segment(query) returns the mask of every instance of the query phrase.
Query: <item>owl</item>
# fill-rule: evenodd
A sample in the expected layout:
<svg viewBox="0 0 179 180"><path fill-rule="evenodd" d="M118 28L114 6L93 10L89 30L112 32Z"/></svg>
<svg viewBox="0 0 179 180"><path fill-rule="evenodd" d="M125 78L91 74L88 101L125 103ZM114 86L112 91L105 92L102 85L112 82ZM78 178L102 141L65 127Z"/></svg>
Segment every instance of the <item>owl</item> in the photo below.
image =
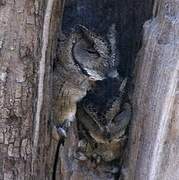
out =
<svg viewBox="0 0 179 180"><path fill-rule="evenodd" d="M115 77L118 75L116 69L114 65L114 60L111 56L111 51L109 43L101 37L90 31L85 27L79 24L73 31L70 36L60 43L60 55L59 60L54 70L53 87L53 117L55 125L59 134L66 137L66 132L72 121L74 121L77 107L77 103L81 100L92 87L96 81L100 81L108 77Z"/></svg>

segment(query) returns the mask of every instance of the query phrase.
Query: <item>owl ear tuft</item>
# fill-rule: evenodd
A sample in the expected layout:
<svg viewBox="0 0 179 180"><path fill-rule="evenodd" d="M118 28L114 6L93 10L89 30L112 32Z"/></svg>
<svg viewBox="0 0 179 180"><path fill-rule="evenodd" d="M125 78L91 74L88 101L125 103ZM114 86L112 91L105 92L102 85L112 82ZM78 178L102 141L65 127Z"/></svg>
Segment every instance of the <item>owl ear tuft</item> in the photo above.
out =
<svg viewBox="0 0 179 180"><path fill-rule="evenodd" d="M75 28L77 30L81 31L83 33L89 33L89 29L84 26L80 24L77 24Z"/></svg>

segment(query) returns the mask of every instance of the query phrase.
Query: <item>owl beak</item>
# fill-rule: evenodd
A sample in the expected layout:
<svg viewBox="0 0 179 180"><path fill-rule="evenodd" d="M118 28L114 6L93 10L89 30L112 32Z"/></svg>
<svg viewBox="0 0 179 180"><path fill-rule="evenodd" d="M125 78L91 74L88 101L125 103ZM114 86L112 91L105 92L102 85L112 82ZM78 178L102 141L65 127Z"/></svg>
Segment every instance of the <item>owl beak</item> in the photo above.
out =
<svg viewBox="0 0 179 180"><path fill-rule="evenodd" d="M119 74L118 74L117 70L114 70L110 71L107 75L107 77L112 78L119 78Z"/></svg>
<svg viewBox="0 0 179 180"><path fill-rule="evenodd" d="M90 83L91 82L95 82L96 80L97 79L91 76L89 78Z"/></svg>

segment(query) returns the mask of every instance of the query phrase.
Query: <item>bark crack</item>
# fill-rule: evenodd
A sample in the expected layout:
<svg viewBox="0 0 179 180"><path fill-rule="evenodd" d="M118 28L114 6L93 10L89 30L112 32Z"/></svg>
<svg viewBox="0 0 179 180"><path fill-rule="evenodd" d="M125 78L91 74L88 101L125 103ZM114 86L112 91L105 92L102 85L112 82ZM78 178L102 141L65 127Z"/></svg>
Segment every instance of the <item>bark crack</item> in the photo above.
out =
<svg viewBox="0 0 179 180"><path fill-rule="evenodd" d="M42 42L41 57L39 67L39 80L38 85L37 106L34 123L35 123L34 128L33 148L32 155L32 172L34 172L34 163L37 156L37 149L39 137L40 121L40 114L42 109L43 99L44 80L45 75L45 71L46 53L48 45L48 39L49 35L50 23L52 11L54 0L48 0L46 9L45 14L43 27Z"/></svg>

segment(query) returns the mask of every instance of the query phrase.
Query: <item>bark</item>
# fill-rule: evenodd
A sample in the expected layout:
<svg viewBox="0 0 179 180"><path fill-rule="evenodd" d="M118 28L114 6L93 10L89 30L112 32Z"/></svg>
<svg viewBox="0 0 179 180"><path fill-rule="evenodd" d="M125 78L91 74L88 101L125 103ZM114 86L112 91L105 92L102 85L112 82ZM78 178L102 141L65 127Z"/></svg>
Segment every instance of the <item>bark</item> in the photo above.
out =
<svg viewBox="0 0 179 180"><path fill-rule="evenodd" d="M52 167L52 162L53 158L49 158L49 156L54 157L50 152L54 150L55 144L51 143L48 122L50 115L50 103L51 71L51 67L54 54L51 54L52 50L56 47L55 43L59 22L60 13L62 13L62 1L53 0L52 16L46 10L49 1L31 0L22 1L22 0L15 1L7 0L0 1L0 67L0 155L0 179L5 180L16 179L20 180L35 179L46 179L50 178ZM50 28L51 33L48 36L48 17L50 21L51 19ZM45 28L47 28L45 33L44 34Z"/></svg>
<svg viewBox="0 0 179 180"><path fill-rule="evenodd" d="M179 158L179 144L178 140L179 132L177 127L179 122L178 113L178 79L179 57L179 46L178 42L179 32L179 1L167 0L155 1L154 18L144 23L144 35L142 44L142 48L139 53L136 63L135 89L133 99L133 107L134 109L129 140L129 157L128 161L129 169L128 173L129 173L128 179L147 180L171 179L172 180L179 179L179 175L178 171L179 163L178 156ZM128 170L124 168L124 172Z"/></svg>
<svg viewBox="0 0 179 180"><path fill-rule="evenodd" d="M57 39L60 29L64 1L54 0L51 14L46 10L50 1L34 0L20 0L16 1L6 0L0 1L0 58L0 179L4 180L19 179L17 180L30 179L52 179L54 168L54 161L58 159L56 179L113 179L116 178L105 171L112 167L105 166L96 168L90 164L81 162L76 159L75 155L78 143L78 136L76 122L71 128L67 139L64 146L60 146L59 157L55 156L57 146L57 142L53 141L51 137L50 121L51 101L51 92L53 73L52 68L54 59L56 55ZM138 180L179 179L178 171L179 163L178 123L178 85L179 47L178 43L179 31L179 0L156 0L152 19L144 24L144 36L141 49L136 60L133 100L133 119L131 123L129 136L128 151L124 165L123 172L127 180L137 179ZM118 47L121 51L119 56L123 59L120 63L125 76L130 74L133 68L134 59L140 45L141 33L141 27L145 20L150 16L152 1L146 1L136 0L132 3L131 1L116 1L115 17L113 22L118 23L117 27L118 35ZM111 25L110 21L106 22L103 13L103 24L99 18L96 25L100 24L98 28L102 30L98 32L104 33L107 26ZM83 15L82 22L86 20ZM103 11L96 10L99 14ZM92 4L96 5L95 0Z"/></svg>

